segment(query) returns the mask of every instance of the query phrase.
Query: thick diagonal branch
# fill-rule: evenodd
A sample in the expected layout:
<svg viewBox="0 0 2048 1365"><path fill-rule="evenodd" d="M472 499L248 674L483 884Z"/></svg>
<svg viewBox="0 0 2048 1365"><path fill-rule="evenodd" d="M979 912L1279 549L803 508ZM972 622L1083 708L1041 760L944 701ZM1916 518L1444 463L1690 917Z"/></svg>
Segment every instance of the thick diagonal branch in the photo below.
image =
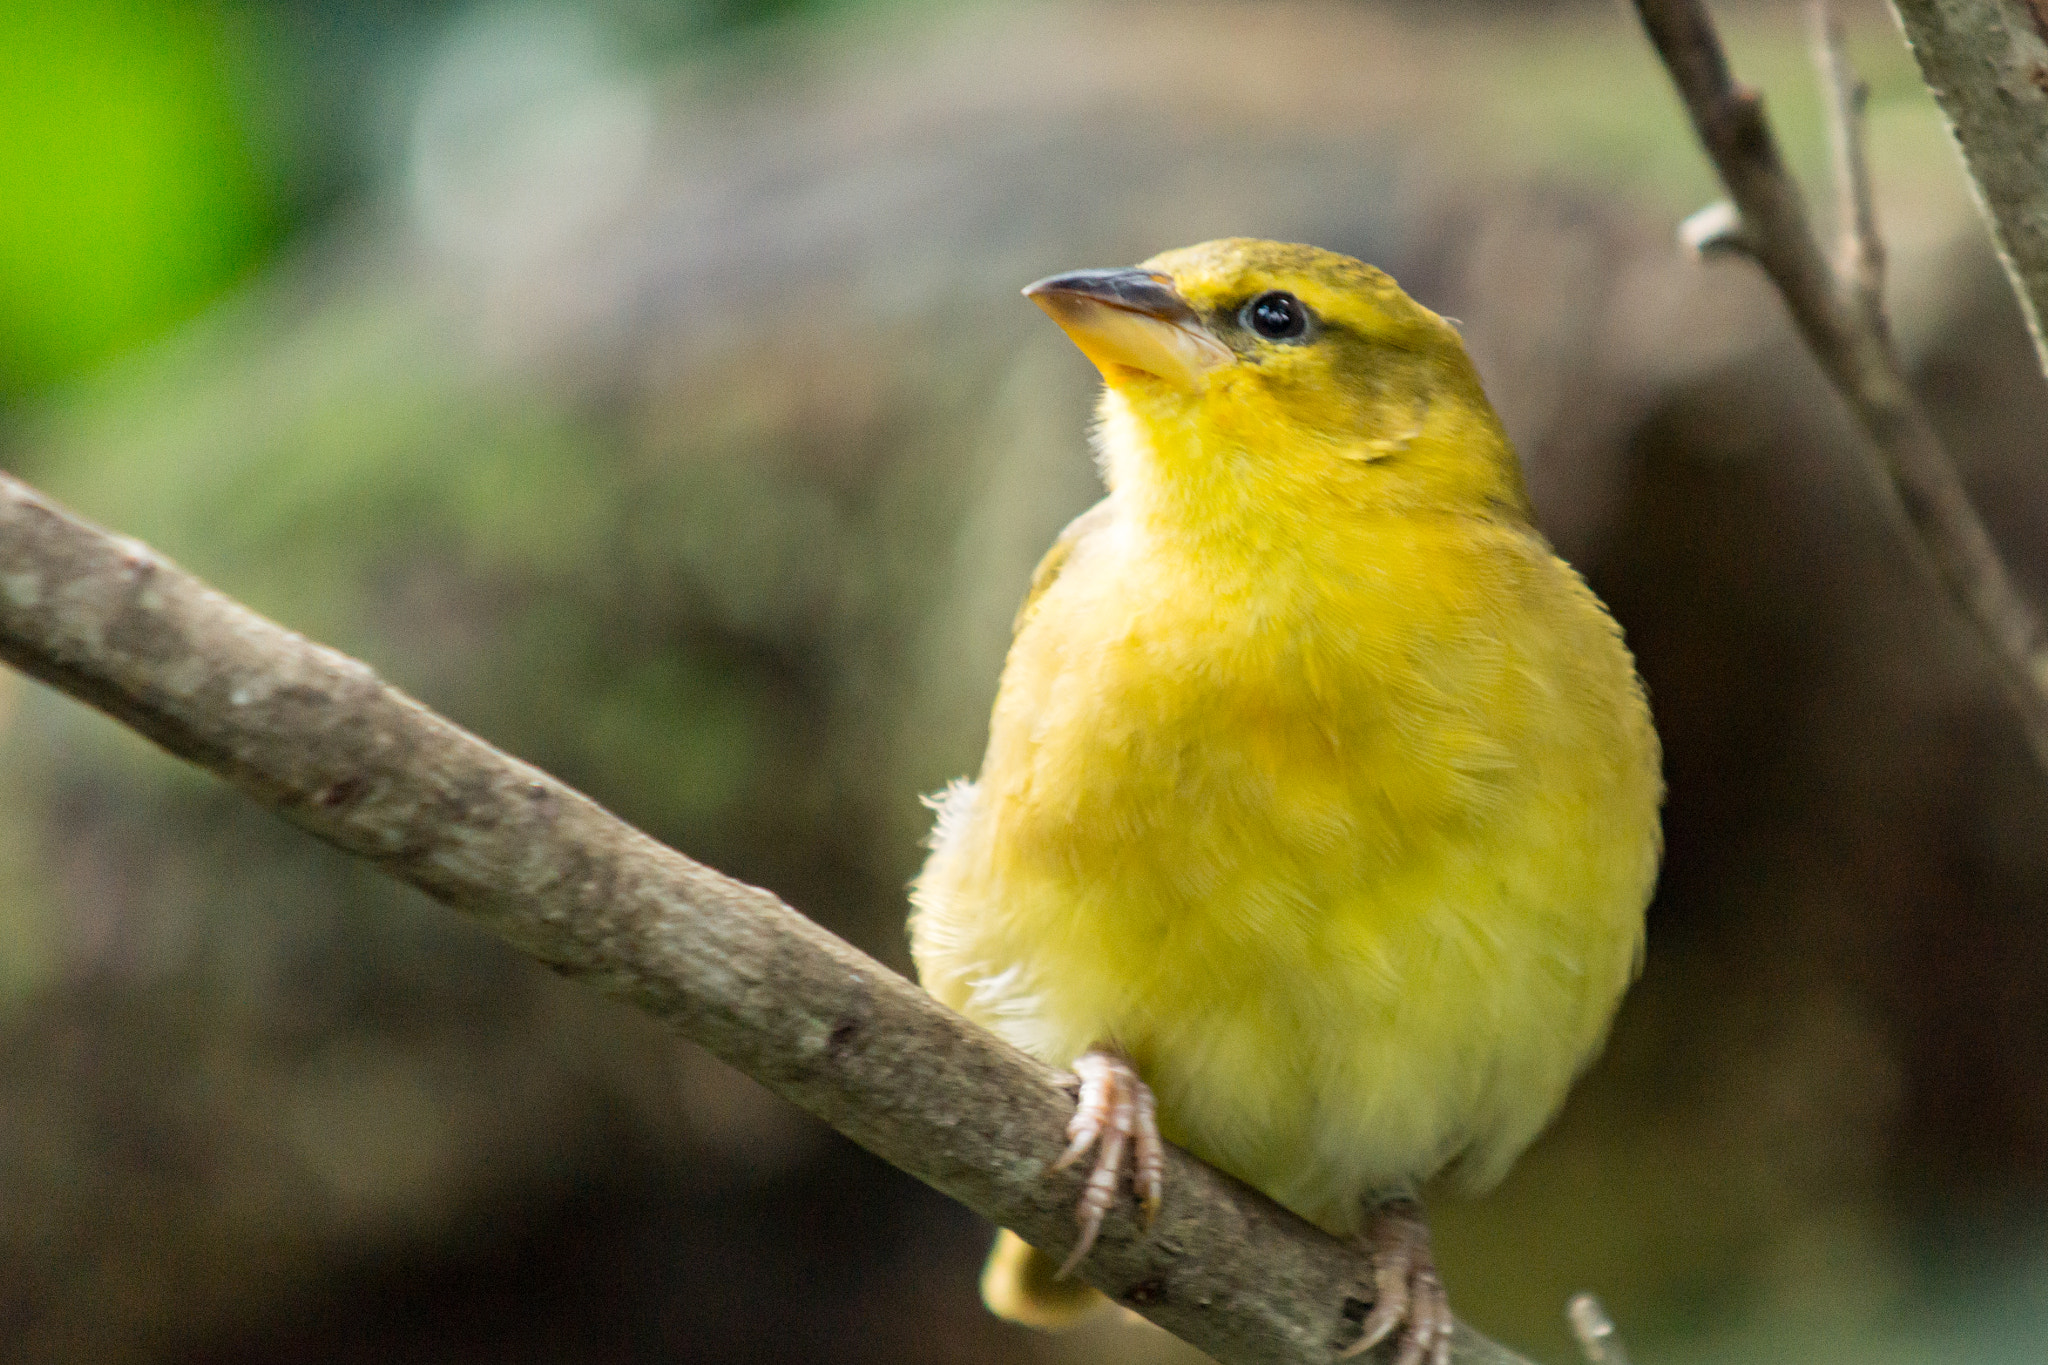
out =
<svg viewBox="0 0 2048 1365"><path fill-rule="evenodd" d="M1759 94L1734 82L1717 34L1701 0L1634 0L1639 15L1681 94L1697 132L1729 193L1737 217L1717 230L1716 242L1753 256L1781 293L1799 332L1867 435L1878 472L1897 497L1910 529L1945 591L1986 646L2039 764L2048 770L2048 642L2039 615L2018 592L1908 379L1877 298L1880 263L1874 225L1865 217L1846 226L1859 251L1839 274L1831 265L1812 232L1803 194L1782 161ZM1860 124L1847 86L1837 105L1840 146L1860 164ZM1854 207L1857 165L1842 171ZM1832 59L1846 81L1838 47Z"/></svg>
<svg viewBox="0 0 2048 1365"><path fill-rule="evenodd" d="M216 592L144 546L87 525L15 479L0 473L0 659L128 724L171 752L219 775L312 833L467 914L552 968L634 1003L902 1169L1055 1254L1071 1245L1081 1176L1051 1172L1074 1103L1056 1073L938 1005L915 986L762 891L697 864L637 831L550 776L501 752L383 683L364 665L288 631ZM1223 1362L1325 1362L1357 1334L1367 1306L1353 1297L1357 1257L1325 1234L1178 1150L1169 1150L1165 1206L1149 1235L1124 1206L1110 1216L1082 1274L1095 1285ZM1461 1327L1457 1357L1477 1365L1526 1365L1518 1357Z"/></svg>

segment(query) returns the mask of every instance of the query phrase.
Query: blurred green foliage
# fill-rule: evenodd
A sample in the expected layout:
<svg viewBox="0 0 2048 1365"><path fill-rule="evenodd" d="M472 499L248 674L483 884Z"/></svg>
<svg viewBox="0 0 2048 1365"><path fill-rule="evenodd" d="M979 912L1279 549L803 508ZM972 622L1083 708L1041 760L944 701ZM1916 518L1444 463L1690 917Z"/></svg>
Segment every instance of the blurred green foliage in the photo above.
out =
<svg viewBox="0 0 2048 1365"><path fill-rule="evenodd" d="M181 318L248 268L277 239L276 186L259 161L249 115L260 64L243 28L218 8L163 0L44 0L0 7L0 386L31 389L123 349Z"/></svg>
<svg viewBox="0 0 2048 1365"><path fill-rule="evenodd" d="M445 28L517 6L436 1L394 8L366 0L36 0L0 6L0 406L5 408L164 334L271 259L300 230L317 226L373 174L379 151L372 130ZM696 0L692 3L602 0L583 6L523 6L576 12L640 60L652 62L727 35L852 5L858 0Z"/></svg>

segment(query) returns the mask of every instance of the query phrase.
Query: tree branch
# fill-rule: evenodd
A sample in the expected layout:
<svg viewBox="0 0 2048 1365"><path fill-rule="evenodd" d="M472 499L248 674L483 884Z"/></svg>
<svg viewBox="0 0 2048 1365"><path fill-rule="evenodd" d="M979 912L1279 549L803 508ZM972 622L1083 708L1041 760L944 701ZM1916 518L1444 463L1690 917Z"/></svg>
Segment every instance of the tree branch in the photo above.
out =
<svg viewBox="0 0 2048 1365"><path fill-rule="evenodd" d="M1836 226L1840 237L1835 272L1851 309L1863 328L1881 333L1889 331L1882 300L1885 253L1878 231L1864 133L1869 86L1854 74L1846 52L1846 30L1838 14L1824 2L1815 4L1815 51L1826 98L1825 109L1836 188Z"/></svg>
<svg viewBox="0 0 2048 1365"><path fill-rule="evenodd" d="M2048 0L1891 0L1927 83L1941 106L1960 147L2004 265L2019 298L2044 371L2048 373L2048 195Z"/></svg>
<svg viewBox="0 0 2048 1365"><path fill-rule="evenodd" d="M176 755L218 774L304 828L479 921L540 962L641 1007L893 1164L1056 1255L1071 1246L1082 1174L1050 1172L1074 1106L1059 1074L935 1003L924 992L763 891L730 879L659 844L543 772L506 755L380 681L367 666L280 627L208 587L146 547L84 523L16 479L0 473L0 659L113 716ZM1125 1205L1112 1214L1082 1271L1091 1284L1224 1362L1326 1362L1357 1333L1368 1304L1353 1295L1360 1262L1350 1249L1244 1186L1172 1148L1164 1209L1148 1234ZM1472 1365L1527 1365L1460 1324L1455 1357Z"/></svg>
<svg viewBox="0 0 2048 1365"><path fill-rule="evenodd" d="M2039 765L2048 770L2048 642L2039 615L2017 590L1908 380L1881 305L1882 250L1876 234L1861 143L1860 102L1840 49L1839 32L1823 19L1823 61L1838 159L1837 183L1844 206L1844 261L1831 268L1812 232L1803 195L1782 161L1759 94L1733 81L1719 38L1700 0L1634 0L1639 16L1677 86L1697 132L1733 202L1733 219L1721 205L1693 217L1681 234L1696 245L1730 247L1752 256L1776 285L1803 339L1866 433L1880 478L1894 491L1909 527L1943 588L1986 646Z"/></svg>

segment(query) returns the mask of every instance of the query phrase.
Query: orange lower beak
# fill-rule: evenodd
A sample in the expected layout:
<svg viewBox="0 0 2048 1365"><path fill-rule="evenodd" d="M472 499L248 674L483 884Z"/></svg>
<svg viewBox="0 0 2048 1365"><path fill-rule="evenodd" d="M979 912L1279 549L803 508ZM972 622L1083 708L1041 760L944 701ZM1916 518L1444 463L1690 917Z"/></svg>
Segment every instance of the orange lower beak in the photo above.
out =
<svg viewBox="0 0 2048 1365"><path fill-rule="evenodd" d="M1234 360L1233 353L1213 337L1167 276L1142 268L1077 271L1049 277L1027 287L1023 293L1052 317L1111 384L1123 377L1119 370L1135 370L1189 389L1197 388L1206 373Z"/></svg>

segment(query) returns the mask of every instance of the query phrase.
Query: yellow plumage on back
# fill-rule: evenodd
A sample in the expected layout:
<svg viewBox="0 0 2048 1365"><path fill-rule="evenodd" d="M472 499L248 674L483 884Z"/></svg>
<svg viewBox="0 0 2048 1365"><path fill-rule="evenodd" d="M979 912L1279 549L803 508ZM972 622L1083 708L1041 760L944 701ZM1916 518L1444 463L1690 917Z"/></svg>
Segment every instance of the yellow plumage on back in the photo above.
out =
<svg viewBox="0 0 2048 1365"><path fill-rule="evenodd" d="M1048 553L1017 623L979 779L949 790L914 897L913 954L934 995L1052 1064L1100 1054L1150 1087L1163 1134L1338 1234L1366 1228L1380 1295L1403 1299L1376 1324L1441 1358L1449 1340L1418 1213L1368 1214L1450 1164L1478 1188L1495 1182L1548 1121L1599 1044L1635 966L1658 856L1659 755L1642 691L1614 621L1532 526L1515 458L1454 330L1368 266L1316 249L1234 239L1167 254L1136 270L1058 276L1031 290L1106 375L1097 440L1110 493ZM1081 1301L1019 1247L999 1247L984 1288L1007 1316L1057 1321Z"/></svg>

